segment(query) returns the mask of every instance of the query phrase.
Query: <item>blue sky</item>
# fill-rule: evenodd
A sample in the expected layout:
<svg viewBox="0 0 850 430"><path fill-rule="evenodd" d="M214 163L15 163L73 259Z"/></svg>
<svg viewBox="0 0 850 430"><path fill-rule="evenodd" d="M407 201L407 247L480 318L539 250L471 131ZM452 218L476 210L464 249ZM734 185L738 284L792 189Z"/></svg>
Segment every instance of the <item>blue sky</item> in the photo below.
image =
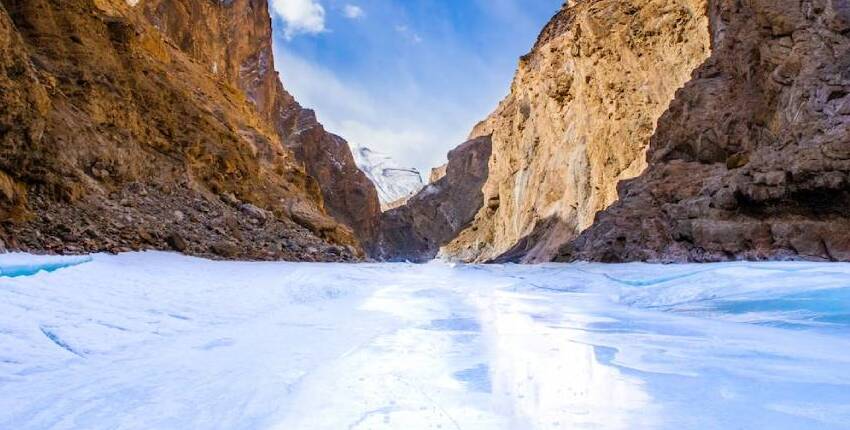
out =
<svg viewBox="0 0 850 430"><path fill-rule="evenodd" d="M487 116L507 93L520 56L528 52L541 29L562 4L562 0L271 0L277 65L285 86L306 107L314 108L327 128L353 142L391 155L403 165L417 167L427 176L427 169L445 162L446 153L464 141L474 124Z"/></svg>

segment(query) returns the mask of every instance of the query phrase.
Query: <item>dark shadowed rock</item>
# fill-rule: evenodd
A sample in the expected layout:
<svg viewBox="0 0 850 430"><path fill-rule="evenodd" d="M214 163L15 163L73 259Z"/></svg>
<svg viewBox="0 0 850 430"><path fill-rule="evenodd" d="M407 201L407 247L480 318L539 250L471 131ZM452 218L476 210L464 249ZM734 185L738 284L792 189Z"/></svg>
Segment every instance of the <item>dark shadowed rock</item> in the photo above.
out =
<svg viewBox="0 0 850 430"><path fill-rule="evenodd" d="M166 241L171 248L179 252L183 252L188 249L188 245L183 237L178 233L172 233L167 237Z"/></svg>
<svg viewBox="0 0 850 430"><path fill-rule="evenodd" d="M490 137L484 136L467 142L450 152L445 176L427 186L402 206L384 213L382 220L382 228L383 238L380 257L395 260L407 260L419 262L433 259L438 253L441 246L447 243L472 221L475 215L484 204L483 194L481 188L487 178L492 145Z"/></svg>
<svg viewBox="0 0 850 430"><path fill-rule="evenodd" d="M235 244L231 242L218 242L220 243L213 244L211 248L212 252L219 256L223 258L232 258L240 253L239 247Z"/></svg>

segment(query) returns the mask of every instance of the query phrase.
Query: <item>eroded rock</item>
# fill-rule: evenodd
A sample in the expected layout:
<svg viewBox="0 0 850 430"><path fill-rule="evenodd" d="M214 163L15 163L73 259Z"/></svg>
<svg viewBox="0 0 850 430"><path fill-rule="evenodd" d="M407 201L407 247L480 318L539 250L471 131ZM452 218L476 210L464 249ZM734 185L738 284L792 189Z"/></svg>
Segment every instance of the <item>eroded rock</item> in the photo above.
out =
<svg viewBox="0 0 850 430"><path fill-rule="evenodd" d="M617 183L638 175L646 167L645 152L658 120L679 88L689 80L693 71L709 56L709 26L705 0L596 0L569 2L543 30L532 52L522 58L510 93L495 112L473 130L472 137L492 134L493 148L488 178L483 190L485 205L479 210L473 223L441 251L447 256L472 261L487 261L508 254L511 260L545 261L557 254L558 249L592 224L596 214L617 200ZM697 153L705 160L726 159L724 152L715 150L712 142L723 139L711 131L693 139L699 142Z"/></svg>
<svg viewBox="0 0 850 430"><path fill-rule="evenodd" d="M648 154L649 166L646 172L620 189L620 201L599 215L595 225L562 250L559 260L633 261L712 261L736 259L776 259L849 260L850 248L850 117L842 113L850 90L850 38L847 32L848 3L844 0L801 1L754 0L747 2L712 2L710 12L714 47L710 58L697 71L660 120ZM709 142L713 152L732 154L725 162L699 157L699 136L712 129L718 138ZM676 233L682 223L692 224L692 235Z"/></svg>
<svg viewBox="0 0 850 430"><path fill-rule="evenodd" d="M294 223L280 207L297 202L326 217L328 223L340 225L326 215L322 188L307 172L276 124L281 109L297 106L279 84L271 56L271 29L266 0L235 0L226 4L206 0L144 1L131 8L124 0L4 0L0 11L0 235L13 250L66 253L156 249L175 249L196 255L217 257L210 249L217 241L236 244L238 252L228 252L227 258L300 260L308 256L302 252L272 249L283 237L306 248L327 249L331 246L360 247L348 228L331 228L321 236ZM310 255L310 260L350 261L356 255L326 252ZM256 215L247 216L238 208L243 202L267 213L261 229ZM224 217L238 220L225 228L216 225ZM219 194L232 197L231 204L220 201ZM179 231L181 241L168 234Z"/></svg>

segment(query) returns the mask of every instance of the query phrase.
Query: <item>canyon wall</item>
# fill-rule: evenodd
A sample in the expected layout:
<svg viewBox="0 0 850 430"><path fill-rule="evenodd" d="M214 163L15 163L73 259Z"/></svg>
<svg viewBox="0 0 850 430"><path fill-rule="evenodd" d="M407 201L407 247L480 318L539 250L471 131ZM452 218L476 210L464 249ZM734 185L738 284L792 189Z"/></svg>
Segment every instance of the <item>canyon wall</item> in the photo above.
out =
<svg viewBox="0 0 850 430"><path fill-rule="evenodd" d="M115 0L0 0L0 231L0 247L33 252L81 252L173 249L191 254L229 258L312 260L349 260L363 255L351 229L328 216L323 206L336 196L321 186L309 173L327 182L329 157L313 164L304 162L326 150L335 151L345 144L329 134L280 87L271 65L271 29L265 0L142 2ZM331 208L327 211L354 226L358 214L344 220L345 210ZM373 187L361 193L378 208ZM182 31L170 30L182 22Z"/></svg>
<svg viewBox="0 0 850 430"><path fill-rule="evenodd" d="M522 58L509 95L490 116L473 130L471 137L492 135L492 154L487 181L483 188L484 202L472 224L442 250L443 256L471 261L486 261L502 257L512 260L541 261L553 258L559 248L592 224L595 214L615 202L617 182L639 175L646 166L645 153L658 119L667 108L676 91L690 79L692 73L709 55L709 26L705 0L583 0L566 5L544 29L531 53Z"/></svg>
<svg viewBox="0 0 850 430"><path fill-rule="evenodd" d="M492 151L492 143L489 135L470 140L447 154L449 161L443 170L443 175L437 178L401 206L384 213L381 220L382 240L378 257L386 260L424 262L435 258L440 248L458 235L473 219L476 213L484 204L484 198L481 189L488 176L488 164Z"/></svg>
<svg viewBox="0 0 850 430"><path fill-rule="evenodd" d="M366 249L373 251L377 240L380 211L380 204L375 186L357 166L348 144L343 138L327 132L318 121L313 111L302 107L284 88L274 67L272 40L272 29L267 0L138 0L137 5L151 22L193 58L205 65L209 72L245 92L260 114L273 125L284 145L292 151L311 176L318 180L328 213L337 220L351 227Z"/></svg>
<svg viewBox="0 0 850 430"><path fill-rule="evenodd" d="M845 0L753 0L745 1L712 1L710 13L713 44L712 57L701 66L661 119L648 155L649 167L640 177L620 185L620 201L599 216L594 226L561 250L558 260L632 261L639 260L672 262L741 259L783 259L850 260L850 64L850 4Z"/></svg>

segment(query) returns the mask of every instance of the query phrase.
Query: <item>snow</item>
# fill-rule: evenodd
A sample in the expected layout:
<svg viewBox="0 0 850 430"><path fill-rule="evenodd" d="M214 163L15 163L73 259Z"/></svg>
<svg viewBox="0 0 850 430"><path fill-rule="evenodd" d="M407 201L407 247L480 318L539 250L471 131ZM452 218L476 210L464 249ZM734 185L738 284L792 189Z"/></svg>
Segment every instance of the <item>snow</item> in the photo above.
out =
<svg viewBox="0 0 850 430"><path fill-rule="evenodd" d="M412 196L421 190L425 186L418 169L401 167L388 155L376 152L366 147L352 144L352 151L357 165L376 186L382 206L386 206L405 198Z"/></svg>
<svg viewBox="0 0 850 430"><path fill-rule="evenodd" d="M0 267L63 267L16 277L0 277L0 428L5 429L542 429L847 429L850 416L850 264L742 263L666 266L640 264L618 265L465 266L440 263L358 265L214 262L165 253L132 253L72 259L14 255L0 256Z"/></svg>

